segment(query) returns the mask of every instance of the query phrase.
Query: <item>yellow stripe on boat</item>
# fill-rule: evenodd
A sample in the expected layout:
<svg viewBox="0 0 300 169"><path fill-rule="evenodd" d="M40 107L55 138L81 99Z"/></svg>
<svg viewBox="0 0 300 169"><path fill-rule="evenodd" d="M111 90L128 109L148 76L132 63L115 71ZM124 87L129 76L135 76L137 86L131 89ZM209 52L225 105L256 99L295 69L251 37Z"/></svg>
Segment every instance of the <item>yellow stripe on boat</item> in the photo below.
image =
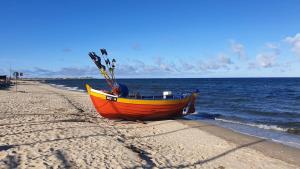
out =
<svg viewBox="0 0 300 169"><path fill-rule="evenodd" d="M121 98L118 97L117 102L123 103L136 104L140 104L157 105L165 105L176 104L185 103L189 100L191 96L190 96L183 99L171 100L145 100ZM92 89L87 83L86 85L87 90L89 94L89 95L97 97L102 99L106 99L106 95L96 92L92 91Z"/></svg>

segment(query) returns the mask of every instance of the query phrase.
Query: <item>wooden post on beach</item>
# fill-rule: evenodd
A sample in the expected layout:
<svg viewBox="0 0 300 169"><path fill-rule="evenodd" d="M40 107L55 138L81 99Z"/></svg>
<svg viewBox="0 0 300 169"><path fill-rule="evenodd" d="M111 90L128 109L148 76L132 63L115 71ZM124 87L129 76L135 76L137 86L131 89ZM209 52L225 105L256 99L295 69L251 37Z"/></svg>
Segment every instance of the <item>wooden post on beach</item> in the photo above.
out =
<svg viewBox="0 0 300 169"><path fill-rule="evenodd" d="M15 80L16 82L15 81L16 85L15 83L16 87L16 93L17 91L17 84L18 72L16 72Z"/></svg>
<svg viewBox="0 0 300 169"><path fill-rule="evenodd" d="M15 83L16 89L15 87L17 93L17 81L19 74L19 72L14 72L13 74L15 77Z"/></svg>

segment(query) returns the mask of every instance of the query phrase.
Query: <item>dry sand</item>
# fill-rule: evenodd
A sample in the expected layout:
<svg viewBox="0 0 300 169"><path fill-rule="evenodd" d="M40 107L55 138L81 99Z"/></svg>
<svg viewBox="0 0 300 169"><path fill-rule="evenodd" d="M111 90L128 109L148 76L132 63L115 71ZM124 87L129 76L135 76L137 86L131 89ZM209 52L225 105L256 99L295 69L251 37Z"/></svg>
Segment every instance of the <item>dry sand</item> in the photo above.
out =
<svg viewBox="0 0 300 169"><path fill-rule="evenodd" d="M272 168L300 168L300 150L257 138L235 133L212 125L186 120L169 120L149 122L135 122L104 119L96 113L90 100L86 93L58 89L48 85L35 82L23 81L19 88L19 92L14 92L14 88L0 91L0 168L89 168L208 168Z"/></svg>

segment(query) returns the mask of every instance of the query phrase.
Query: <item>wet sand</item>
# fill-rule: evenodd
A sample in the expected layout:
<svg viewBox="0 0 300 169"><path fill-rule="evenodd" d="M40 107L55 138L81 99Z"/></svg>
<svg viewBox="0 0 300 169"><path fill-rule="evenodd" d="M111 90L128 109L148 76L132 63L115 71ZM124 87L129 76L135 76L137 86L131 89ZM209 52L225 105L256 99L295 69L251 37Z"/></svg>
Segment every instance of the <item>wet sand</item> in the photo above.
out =
<svg viewBox="0 0 300 169"><path fill-rule="evenodd" d="M96 113L88 95L82 92L69 91L32 81L22 81L18 88L20 92L15 92L13 88L6 90L0 90L0 168L129 168L256 168L300 168L300 150L266 140L237 133L212 125L184 119L146 122L139 122L104 119Z"/></svg>

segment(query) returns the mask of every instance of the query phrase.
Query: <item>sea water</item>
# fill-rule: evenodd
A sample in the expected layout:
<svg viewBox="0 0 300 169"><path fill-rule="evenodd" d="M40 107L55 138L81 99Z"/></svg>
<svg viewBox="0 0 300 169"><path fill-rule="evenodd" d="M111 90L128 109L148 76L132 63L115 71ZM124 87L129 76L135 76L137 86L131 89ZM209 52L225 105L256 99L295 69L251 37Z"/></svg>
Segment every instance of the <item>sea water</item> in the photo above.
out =
<svg viewBox="0 0 300 169"><path fill-rule="evenodd" d="M132 93L138 92L143 95L160 95L164 91L172 91L173 94L179 94L198 89L199 93L196 103L196 113L186 117L188 118L208 122L242 133L268 139L295 147L300 148L300 78L191 78L176 79L122 79L118 80L119 83L126 84ZM85 84L88 83L94 88L99 89L109 89L104 79L62 79L60 80L46 80L46 82L60 87L64 87L71 90L85 91Z"/></svg>

